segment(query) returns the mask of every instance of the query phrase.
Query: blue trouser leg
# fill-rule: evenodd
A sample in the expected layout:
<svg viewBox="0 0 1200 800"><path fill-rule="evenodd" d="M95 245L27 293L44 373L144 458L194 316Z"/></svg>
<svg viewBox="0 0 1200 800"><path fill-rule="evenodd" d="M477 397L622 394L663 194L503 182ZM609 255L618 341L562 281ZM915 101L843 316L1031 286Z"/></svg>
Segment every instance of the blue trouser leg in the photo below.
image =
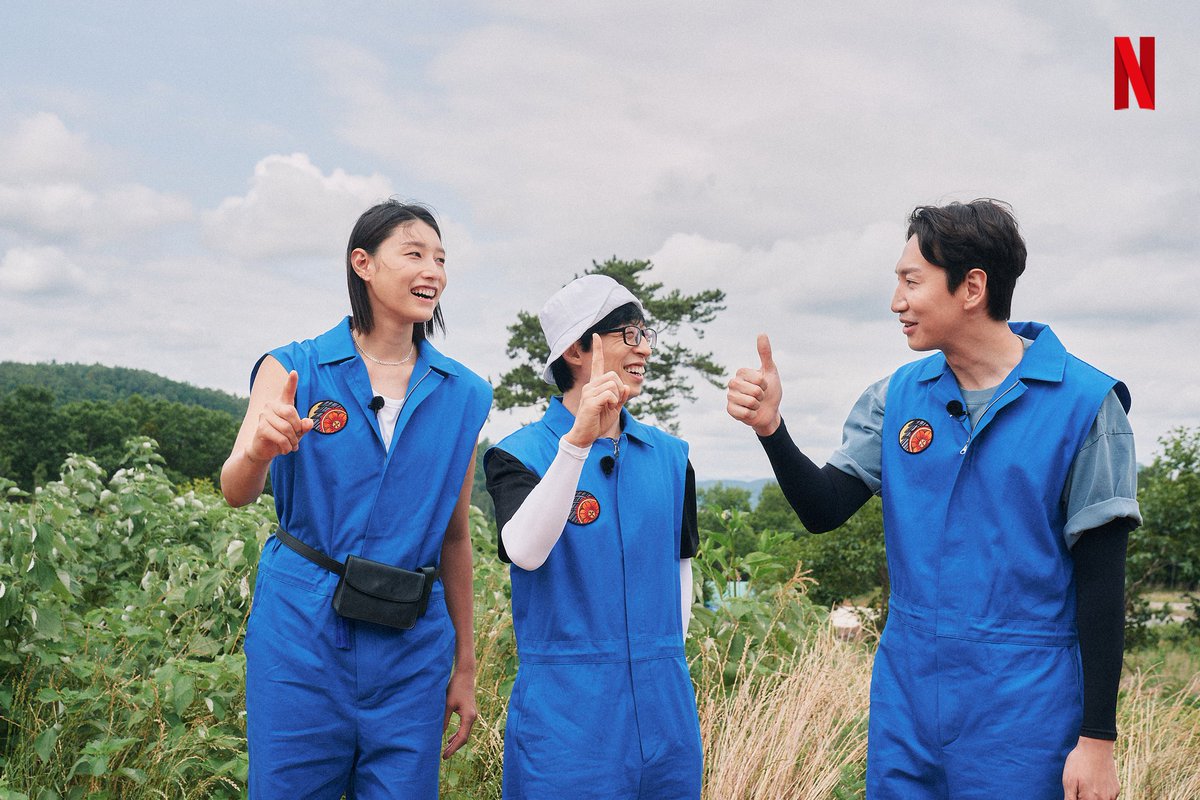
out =
<svg viewBox="0 0 1200 800"><path fill-rule="evenodd" d="M631 665L634 678L634 692L644 760L638 797L642 800L700 800L703 771L703 759L694 692L684 657L636 661Z"/></svg>
<svg viewBox="0 0 1200 800"><path fill-rule="evenodd" d="M635 718L629 688L629 667L627 663L573 664L522 663L515 687L505 734L504 800L540 800L544 798L569 797L573 800L614 800L637 797L640 761Z"/></svg>
<svg viewBox="0 0 1200 800"><path fill-rule="evenodd" d="M627 663L522 664L510 704L506 729L503 796L508 800L539 800L562 797L582 800L697 800L700 795L702 761L693 690L682 657Z"/></svg>
<svg viewBox="0 0 1200 800"><path fill-rule="evenodd" d="M284 584L270 574L260 571L245 641L247 732L250 759L249 794L255 800L284 797L308 800L339 799L347 786L356 746L356 725L345 701L349 651L336 649L331 633L334 625L328 597Z"/></svg>
<svg viewBox="0 0 1200 800"><path fill-rule="evenodd" d="M250 797L259 800L289 799L336 800L345 793L353 800L436 798L445 691L453 654L453 634L441 592L433 594L427 613L411 631L400 631L364 623L346 623L335 616L327 596L285 583L271 573L260 570L245 647L247 659L247 728L250 759Z"/></svg>
<svg viewBox="0 0 1200 800"><path fill-rule="evenodd" d="M1064 761L1077 739L1081 716L1081 687L1077 647L971 640L934 634L902 623L897 615L890 619L878 650L872 682L866 794L871 798L927 798L931 800L980 800L1008 795L1026 800L1058 800L1062 795L1061 780Z"/></svg>
<svg viewBox="0 0 1200 800"><path fill-rule="evenodd" d="M1002 794L1022 800L1058 800L1063 796L1062 775L1065 759L1077 741L1082 717L1081 677L1076 647L969 641L944 637L939 641L938 654L943 679L939 705L949 736L943 748L951 797L957 800L981 800Z"/></svg>
<svg viewBox="0 0 1200 800"><path fill-rule="evenodd" d="M876 653L872 678L870 711L868 728L867 797L876 800L899 798L906 800L944 800L948 798L946 781L937 736L937 687L936 659L932 657L936 636L907 626L894 616L889 619Z"/></svg>
<svg viewBox="0 0 1200 800"><path fill-rule="evenodd" d="M442 595L432 596L428 611L414 630L401 632L365 623L357 624L355 640L361 673L373 676L360 682L359 725L359 751L349 800L417 799L437 797L441 744L447 685L453 661L454 636Z"/></svg>

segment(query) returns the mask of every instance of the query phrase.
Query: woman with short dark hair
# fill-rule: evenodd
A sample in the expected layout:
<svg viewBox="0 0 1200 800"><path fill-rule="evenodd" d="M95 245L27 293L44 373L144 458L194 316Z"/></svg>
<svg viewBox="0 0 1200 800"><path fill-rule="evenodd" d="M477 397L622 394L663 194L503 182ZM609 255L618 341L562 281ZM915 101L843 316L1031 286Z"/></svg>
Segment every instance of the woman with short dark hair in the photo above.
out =
<svg viewBox="0 0 1200 800"><path fill-rule="evenodd" d="M439 303L446 285L445 254L437 221L425 207L390 201L372 207L359 218L347 246L346 265L352 314L322 336L273 349L254 366L249 408L220 479L229 504L242 506L258 498L270 473L280 528L266 543L258 567L253 607L246 634L249 789L251 798L436 798L440 742L451 712L462 722L441 756L448 757L465 743L475 718L471 546L467 523L475 443L491 403L491 386L465 367L436 351L427 338L443 325Z"/></svg>

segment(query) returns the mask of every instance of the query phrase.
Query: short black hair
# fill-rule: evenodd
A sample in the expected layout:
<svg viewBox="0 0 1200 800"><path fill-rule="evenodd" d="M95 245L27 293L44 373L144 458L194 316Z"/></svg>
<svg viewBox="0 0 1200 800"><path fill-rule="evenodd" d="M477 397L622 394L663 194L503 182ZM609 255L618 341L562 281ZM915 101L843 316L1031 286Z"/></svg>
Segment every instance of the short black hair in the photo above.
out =
<svg viewBox="0 0 1200 800"><path fill-rule="evenodd" d="M925 260L945 270L948 290L953 292L961 285L969 271L976 268L983 270L987 276L987 308L990 318L1001 321L1008 320L1011 314L1011 302L1017 279L1025 270L1027 250L1011 208L1008 203L983 197L966 204L955 202L945 206L919 206L910 214L906 240L916 234L921 254Z"/></svg>
<svg viewBox="0 0 1200 800"><path fill-rule="evenodd" d="M577 342L583 352L590 352L593 334L630 324L642 325L646 322L644 316L637 304L630 302L616 308L582 334ZM573 388L575 381L569 365L561 355L550 366L552 376L560 392L565 392Z"/></svg>
<svg viewBox="0 0 1200 800"><path fill-rule="evenodd" d="M398 227L418 221L429 225L441 239L440 228L430 209L420 203L402 203L395 199L390 199L366 210L359 218L350 235L346 251L346 270L353 325L354 329L365 334L370 333L373 328L373 315L365 282L353 268L351 257L353 251L360 248L373 255ZM413 325L412 342L417 343L429 337L437 330L445 332L445 325L439 302L435 307L432 319L422 325Z"/></svg>

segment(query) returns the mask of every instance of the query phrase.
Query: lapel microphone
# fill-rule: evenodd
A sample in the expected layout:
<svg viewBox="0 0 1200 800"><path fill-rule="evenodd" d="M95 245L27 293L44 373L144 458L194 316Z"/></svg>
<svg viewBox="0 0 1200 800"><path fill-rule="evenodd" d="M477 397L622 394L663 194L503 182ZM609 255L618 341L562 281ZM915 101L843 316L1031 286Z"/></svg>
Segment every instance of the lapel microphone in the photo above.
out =
<svg viewBox="0 0 1200 800"><path fill-rule="evenodd" d="M384 408L385 404L384 398L379 395L375 395L368 404L368 408L375 413Z"/></svg>
<svg viewBox="0 0 1200 800"><path fill-rule="evenodd" d="M611 455L607 455L601 458L600 463L601 468L605 476L610 476L614 470L615 464L615 460Z"/></svg>
<svg viewBox="0 0 1200 800"><path fill-rule="evenodd" d="M952 400L946 404L946 410L952 417L959 418L965 414L965 409L961 402L957 400Z"/></svg>

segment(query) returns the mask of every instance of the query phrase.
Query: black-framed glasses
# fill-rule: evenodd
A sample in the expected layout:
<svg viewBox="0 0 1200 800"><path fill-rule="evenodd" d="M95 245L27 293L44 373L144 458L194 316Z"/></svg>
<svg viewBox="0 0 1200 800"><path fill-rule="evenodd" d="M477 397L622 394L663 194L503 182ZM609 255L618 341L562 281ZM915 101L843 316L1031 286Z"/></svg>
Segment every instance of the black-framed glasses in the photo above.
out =
<svg viewBox="0 0 1200 800"><path fill-rule="evenodd" d="M602 331L599 332L603 334L622 332L624 342L627 346L634 347L638 346L644 338L651 349L654 349L657 343L657 332L653 329L629 325Z"/></svg>

